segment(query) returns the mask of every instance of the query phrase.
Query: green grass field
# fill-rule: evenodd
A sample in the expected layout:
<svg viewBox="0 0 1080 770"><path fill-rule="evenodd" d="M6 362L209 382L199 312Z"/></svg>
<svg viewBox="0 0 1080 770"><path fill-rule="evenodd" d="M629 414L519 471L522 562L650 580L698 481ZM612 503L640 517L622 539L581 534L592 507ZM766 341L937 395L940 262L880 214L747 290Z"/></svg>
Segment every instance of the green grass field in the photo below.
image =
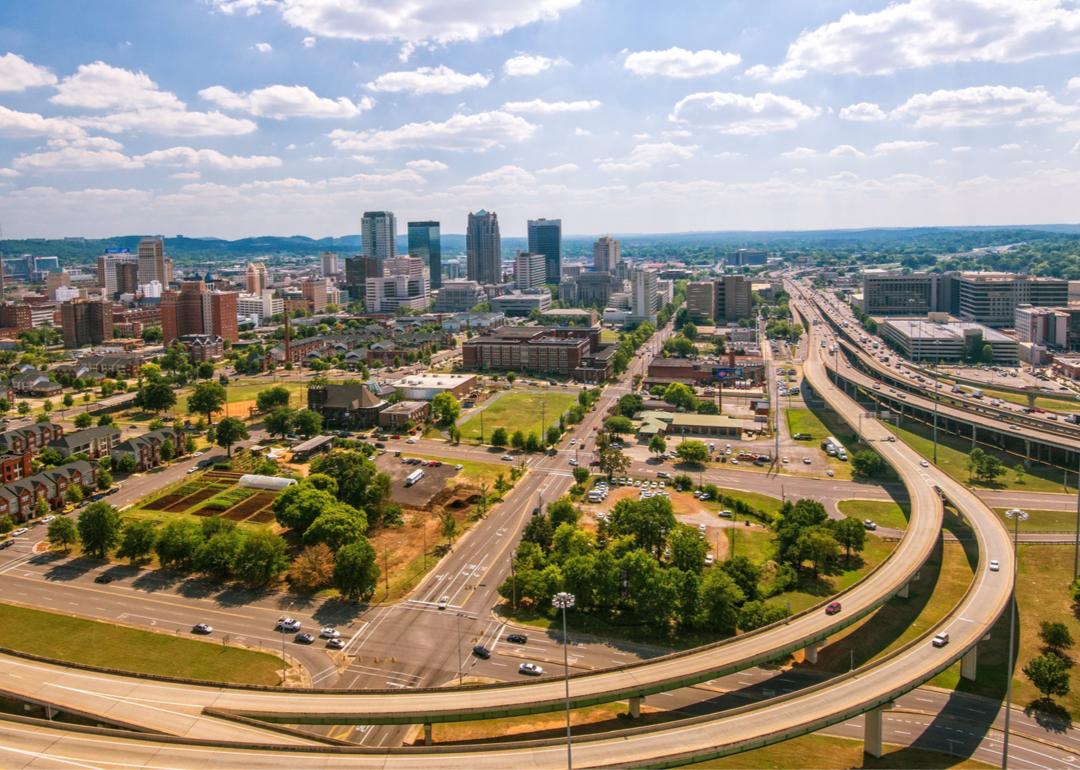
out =
<svg viewBox="0 0 1080 770"><path fill-rule="evenodd" d="M847 516L860 520L869 519L875 522L880 526L900 530L906 529L910 513L910 508L906 503L902 506L893 501L845 500L838 503L839 510Z"/></svg>
<svg viewBox="0 0 1080 770"><path fill-rule="evenodd" d="M1080 411L1080 401L1047 397L1036 397L1035 406L1050 411L1067 413ZM992 398L996 397L1008 402L1021 405L1026 407L1030 401L1023 395L998 390L991 388L982 388L987 398Z"/></svg>
<svg viewBox="0 0 1080 770"><path fill-rule="evenodd" d="M763 563L773 557L775 549L773 543L774 536L771 531L746 527L733 527L725 529L729 542L729 556L745 556L757 563Z"/></svg>
<svg viewBox="0 0 1080 770"><path fill-rule="evenodd" d="M233 380L226 388L228 403L233 404L241 402L254 401L258 393L269 388L278 386L283 387L290 392L290 405L295 408L302 408L306 406L306 391L308 383L300 381L290 381L275 382L269 379L254 381ZM192 389L186 389L178 394L177 404L174 410L177 414L188 415L187 398ZM236 414L229 413L233 416L247 416Z"/></svg>
<svg viewBox="0 0 1080 770"><path fill-rule="evenodd" d="M1028 520L1019 524L1019 532L1074 532L1076 528L1076 511L1053 511L1025 509L1031 515ZM1014 521L1004 516L1006 509L996 507L995 511L1001 516L1003 521L1011 531L1014 525Z"/></svg>
<svg viewBox="0 0 1080 770"><path fill-rule="evenodd" d="M784 410L790 434L805 433L812 435L812 440L805 442L807 446L818 446L824 439L830 435L829 431L816 414L807 408L792 408Z"/></svg>
<svg viewBox="0 0 1080 770"><path fill-rule="evenodd" d="M606 328L601 330L601 343L605 344L618 342L619 338L619 333L615 330Z"/></svg>
<svg viewBox="0 0 1080 770"><path fill-rule="evenodd" d="M984 445L978 445L984 451L995 454L1008 466L1008 470L1000 477L992 488L1044 492L1075 492L1075 486L1070 490L1063 486L1063 474L1059 469L1034 465L1017 475L1014 468L1023 459L1013 455L1007 455ZM967 461L971 448L970 441L939 432L938 453L938 467L963 484L974 486L986 486L969 479ZM904 427L898 428L886 422L886 427L925 458L932 461L933 455L932 429L909 420Z"/></svg>
<svg viewBox="0 0 1080 770"><path fill-rule="evenodd" d="M248 684L278 684L281 659L272 655L190 638L188 628L181 629L181 635L146 631L0 603L0 646L67 661L140 673Z"/></svg>
<svg viewBox="0 0 1080 770"><path fill-rule="evenodd" d="M539 433L551 425L557 425L560 415L577 402L576 396L570 393L531 391L517 391L505 391L483 410L484 441L488 441L496 428L503 427L511 435L519 429L526 434L532 432ZM481 415L477 413L460 426L462 438L466 440L480 441ZM542 427L541 417L545 420Z"/></svg>
<svg viewBox="0 0 1080 770"><path fill-rule="evenodd" d="M720 488L720 492L725 495L741 499L754 508L769 514L779 513L782 503L781 499L765 494L748 491ZM703 505L710 510L718 511L727 507L715 501L706 501Z"/></svg>

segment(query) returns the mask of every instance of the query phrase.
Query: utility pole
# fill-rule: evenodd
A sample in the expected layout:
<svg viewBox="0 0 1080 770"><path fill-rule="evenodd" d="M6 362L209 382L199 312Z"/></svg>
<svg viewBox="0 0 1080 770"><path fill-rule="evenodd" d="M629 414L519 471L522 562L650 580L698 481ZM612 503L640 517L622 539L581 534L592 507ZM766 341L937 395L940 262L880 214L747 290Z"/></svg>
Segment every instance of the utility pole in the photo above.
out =
<svg viewBox="0 0 1080 770"><path fill-rule="evenodd" d="M384 546L384 568L385 590L386 597L388 597L389 591L389 581L388 558L388 546Z"/></svg>

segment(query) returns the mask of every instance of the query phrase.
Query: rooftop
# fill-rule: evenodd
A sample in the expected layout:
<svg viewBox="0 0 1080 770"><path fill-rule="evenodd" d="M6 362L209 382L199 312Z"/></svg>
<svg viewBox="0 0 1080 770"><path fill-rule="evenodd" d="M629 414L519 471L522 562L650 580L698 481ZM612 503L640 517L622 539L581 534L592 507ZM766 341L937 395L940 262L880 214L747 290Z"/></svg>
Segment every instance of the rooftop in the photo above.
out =
<svg viewBox="0 0 1080 770"><path fill-rule="evenodd" d="M475 378L475 375L467 374L421 373L407 376L391 384L398 388L411 387L443 387L450 388L459 386Z"/></svg>
<svg viewBox="0 0 1080 770"><path fill-rule="evenodd" d="M1012 338L997 330L972 322L964 322L958 321L942 323L931 322L917 319L895 319L889 318L883 322L905 336L915 340L922 340L961 341L967 332L980 332L985 342L997 342L1001 343L1014 342Z"/></svg>

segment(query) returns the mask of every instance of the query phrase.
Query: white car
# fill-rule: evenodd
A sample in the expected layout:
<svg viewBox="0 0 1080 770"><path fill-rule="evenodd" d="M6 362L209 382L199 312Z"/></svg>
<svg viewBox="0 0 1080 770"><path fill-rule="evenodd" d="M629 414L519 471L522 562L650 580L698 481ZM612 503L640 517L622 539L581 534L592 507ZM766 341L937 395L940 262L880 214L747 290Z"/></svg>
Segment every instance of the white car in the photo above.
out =
<svg viewBox="0 0 1080 770"><path fill-rule="evenodd" d="M201 451L196 451L192 453L192 457L201 457L204 453Z"/></svg>
<svg viewBox="0 0 1080 770"><path fill-rule="evenodd" d="M826 473L828 477L834 477L835 475L834 470L830 468L826 470Z"/></svg>
<svg viewBox="0 0 1080 770"><path fill-rule="evenodd" d="M810 457L804 457L802 461L803 461L803 463L808 465L813 463Z"/></svg>
<svg viewBox="0 0 1080 770"><path fill-rule="evenodd" d="M569 444L573 445L574 444L577 442L577 438L571 438L569 442Z"/></svg>
<svg viewBox="0 0 1080 770"><path fill-rule="evenodd" d="M715 560L713 554L706 554L704 561L706 566L711 566Z"/></svg>
<svg viewBox="0 0 1080 770"><path fill-rule="evenodd" d="M989 570L997 573L1000 569L1000 565L999 560L993 559L989 561Z"/></svg>
<svg viewBox="0 0 1080 770"><path fill-rule="evenodd" d="M522 663L519 667L519 673L521 674L533 676L539 676L543 674L543 668L535 663Z"/></svg>
<svg viewBox="0 0 1080 770"><path fill-rule="evenodd" d="M574 458L570 458L568 462L570 466L574 466L576 467L578 465L578 461Z"/></svg>
<svg viewBox="0 0 1080 770"><path fill-rule="evenodd" d="M457 464L454 466L455 470L460 471L464 469L464 465L460 464Z"/></svg>
<svg viewBox="0 0 1080 770"><path fill-rule="evenodd" d="M406 443L409 444L416 444L417 440L415 438L409 437L411 438L406 439Z"/></svg>
<svg viewBox="0 0 1080 770"><path fill-rule="evenodd" d="M338 638L342 635L336 628L329 626L321 628L320 633L320 638L327 639L333 639Z"/></svg>
<svg viewBox="0 0 1080 770"><path fill-rule="evenodd" d="M699 531L703 533L705 532L707 528L705 523L700 523L698 526Z"/></svg>
<svg viewBox="0 0 1080 770"><path fill-rule="evenodd" d="M24 527L21 527L16 529L11 532L11 537L18 537L28 532L28 528Z"/></svg>
<svg viewBox="0 0 1080 770"><path fill-rule="evenodd" d="M445 610L450 600L449 596L445 595L439 599L437 606L439 610Z"/></svg>
<svg viewBox="0 0 1080 770"><path fill-rule="evenodd" d="M927 460L923 459L924 460L920 460L920 466L925 468L929 467L929 463Z"/></svg>
<svg viewBox="0 0 1080 770"><path fill-rule="evenodd" d="M56 518L55 515L47 515L41 519L40 524L48 524Z"/></svg>
<svg viewBox="0 0 1080 770"><path fill-rule="evenodd" d="M295 632L299 631L301 627L301 623L299 620L289 617L281 617L277 622L275 629L284 632Z"/></svg>

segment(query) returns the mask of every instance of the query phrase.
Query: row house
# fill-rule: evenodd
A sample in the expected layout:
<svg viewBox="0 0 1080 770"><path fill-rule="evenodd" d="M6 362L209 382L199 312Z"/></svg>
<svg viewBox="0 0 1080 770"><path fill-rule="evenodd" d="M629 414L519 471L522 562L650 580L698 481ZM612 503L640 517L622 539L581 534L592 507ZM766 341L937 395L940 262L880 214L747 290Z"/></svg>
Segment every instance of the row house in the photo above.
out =
<svg viewBox="0 0 1080 770"><path fill-rule="evenodd" d="M110 456L113 449L119 442L121 434L119 430L111 426L98 426L63 434L60 438L50 442L49 446L58 450L65 458L75 454L83 454L92 459L97 459L101 457Z"/></svg>
<svg viewBox="0 0 1080 770"><path fill-rule="evenodd" d="M63 389L59 383L52 381L47 373L35 370L30 370L14 375L10 380L9 387L16 395L44 397L51 397L59 394Z"/></svg>
<svg viewBox="0 0 1080 770"><path fill-rule="evenodd" d="M85 356L79 359L77 363L93 373L116 379L127 379L137 377L146 359L143 355L124 353Z"/></svg>
<svg viewBox="0 0 1080 770"><path fill-rule="evenodd" d="M16 453L0 454L0 483L6 484L31 476L33 453L17 454Z"/></svg>
<svg viewBox="0 0 1080 770"><path fill-rule="evenodd" d="M184 453L185 436L182 430L174 427L166 427L146 433L140 436L132 438L117 444L112 449L110 455L115 463L127 454L135 458L137 471L145 471L163 464L162 447L166 441L171 441L174 449L174 457L178 457Z"/></svg>
<svg viewBox="0 0 1080 770"><path fill-rule="evenodd" d="M7 515L20 522L25 522L35 515L38 499L45 499L51 509L61 509L66 501L68 489L74 484L90 490L97 484L97 467L86 461L79 460L36 474L0 486L0 516Z"/></svg>
<svg viewBox="0 0 1080 770"><path fill-rule="evenodd" d="M63 436L64 430L61 425L53 423L37 423L29 426L13 429L0 434L0 452L15 454L34 454L40 449Z"/></svg>

